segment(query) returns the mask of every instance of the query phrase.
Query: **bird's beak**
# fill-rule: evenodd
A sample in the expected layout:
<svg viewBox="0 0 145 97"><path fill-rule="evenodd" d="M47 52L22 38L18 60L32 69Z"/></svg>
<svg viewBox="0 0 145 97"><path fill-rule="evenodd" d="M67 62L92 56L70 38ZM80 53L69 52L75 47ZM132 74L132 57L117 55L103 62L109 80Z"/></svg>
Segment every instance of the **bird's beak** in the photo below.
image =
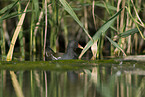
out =
<svg viewBox="0 0 145 97"><path fill-rule="evenodd" d="M85 49L79 44L78 43L78 48L83 49Z"/></svg>

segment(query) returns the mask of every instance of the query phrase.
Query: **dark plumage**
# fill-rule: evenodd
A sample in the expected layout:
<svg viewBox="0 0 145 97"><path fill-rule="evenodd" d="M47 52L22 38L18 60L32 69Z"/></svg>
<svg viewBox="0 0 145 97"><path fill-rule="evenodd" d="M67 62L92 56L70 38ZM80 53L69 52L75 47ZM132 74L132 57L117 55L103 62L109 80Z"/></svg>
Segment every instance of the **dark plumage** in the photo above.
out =
<svg viewBox="0 0 145 97"><path fill-rule="evenodd" d="M70 41L69 42L67 48L67 50L65 54L58 60L74 59L77 59L78 57L76 53L77 52L75 52L78 47L78 42L74 40Z"/></svg>
<svg viewBox="0 0 145 97"><path fill-rule="evenodd" d="M67 50L65 54L61 57L56 58L52 55L54 54L50 54L52 59L55 60L64 60L73 59L77 59L78 57L76 53L76 49L79 48L83 49L83 47L79 45L77 41L76 40L73 40L69 41L67 48ZM47 56L49 53L46 53ZM52 52L51 49L50 51Z"/></svg>

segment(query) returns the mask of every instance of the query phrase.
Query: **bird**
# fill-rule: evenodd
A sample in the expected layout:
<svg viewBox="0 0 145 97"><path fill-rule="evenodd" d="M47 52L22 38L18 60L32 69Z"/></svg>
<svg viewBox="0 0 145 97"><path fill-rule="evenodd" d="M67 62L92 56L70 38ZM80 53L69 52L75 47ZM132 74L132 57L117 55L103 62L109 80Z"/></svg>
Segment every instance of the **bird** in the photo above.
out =
<svg viewBox="0 0 145 97"><path fill-rule="evenodd" d="M54 56L55 54L53 50L49 47L48 48L47 52L46 50L46 55L47 57L51 57L52 60L66 60L73 59L77 59L78 57L76 53L76 49L78 48L83 49L83 47L75 40L70 40L68 43L68 44L67 48L66 53L65 53L60 57L56 57Z"/></svg>

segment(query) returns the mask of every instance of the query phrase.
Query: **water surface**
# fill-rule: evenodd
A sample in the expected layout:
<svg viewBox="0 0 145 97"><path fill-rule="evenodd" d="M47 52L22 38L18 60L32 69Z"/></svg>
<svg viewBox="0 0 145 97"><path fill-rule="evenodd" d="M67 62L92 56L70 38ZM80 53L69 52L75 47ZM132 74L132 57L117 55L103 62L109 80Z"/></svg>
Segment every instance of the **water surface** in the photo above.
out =
<svg viewBox="0 0 145 97"><path fill-rule="evenodd" d="M0 97L15 97L21 94L22 97L145 97L145 62L129 61L122 61L116 60L118 61L110 60L95 61L79 60L66 60L60 61L61 60L57 61L45 61L47 62L41 61L13 61L9 62L3 61L0 62Z"/></svg>

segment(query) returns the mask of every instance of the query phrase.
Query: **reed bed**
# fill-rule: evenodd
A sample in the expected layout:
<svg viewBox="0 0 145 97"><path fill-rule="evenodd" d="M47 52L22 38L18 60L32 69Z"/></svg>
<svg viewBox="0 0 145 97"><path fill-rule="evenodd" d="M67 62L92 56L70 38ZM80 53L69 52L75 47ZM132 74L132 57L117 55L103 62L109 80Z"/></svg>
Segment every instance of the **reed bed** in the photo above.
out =
<svg viewBox="0 0 145 97"><path fill-rule="evenodd" d="M120 0L116 1L112 0L108 1L108 0L105 1L85 0L84 1L80 0L75 1L75 0L68 1L64 0L46 0L48 1L42 0L43 1L37 0L31 0L28 5L29 0L27 1L13 0L15 1L0 1L1 6L0 11L0 44L1 48L0 50L1 60L6 60L10 61L13 57L13 53L20 52L20 56L21 60L25 60L26 52L30 56L29 59L33 60L35 54L40 53L40 56L45 60L45 49L48 45L56 52L62 51L64 52L69 39L74 39L78 40L82 45L83 43L84 48L79 56L80 60L86 52L91 50L93 54L87 57L89 57L93 59L97 59L101 58L102 59L106 56L123 56L135 54L144 54L144 48L143 50L144 45L145 25L144 20L145 14L143 13L145 9L144 7L145 1L141 0L136 1L130 0Z"/></svg>

